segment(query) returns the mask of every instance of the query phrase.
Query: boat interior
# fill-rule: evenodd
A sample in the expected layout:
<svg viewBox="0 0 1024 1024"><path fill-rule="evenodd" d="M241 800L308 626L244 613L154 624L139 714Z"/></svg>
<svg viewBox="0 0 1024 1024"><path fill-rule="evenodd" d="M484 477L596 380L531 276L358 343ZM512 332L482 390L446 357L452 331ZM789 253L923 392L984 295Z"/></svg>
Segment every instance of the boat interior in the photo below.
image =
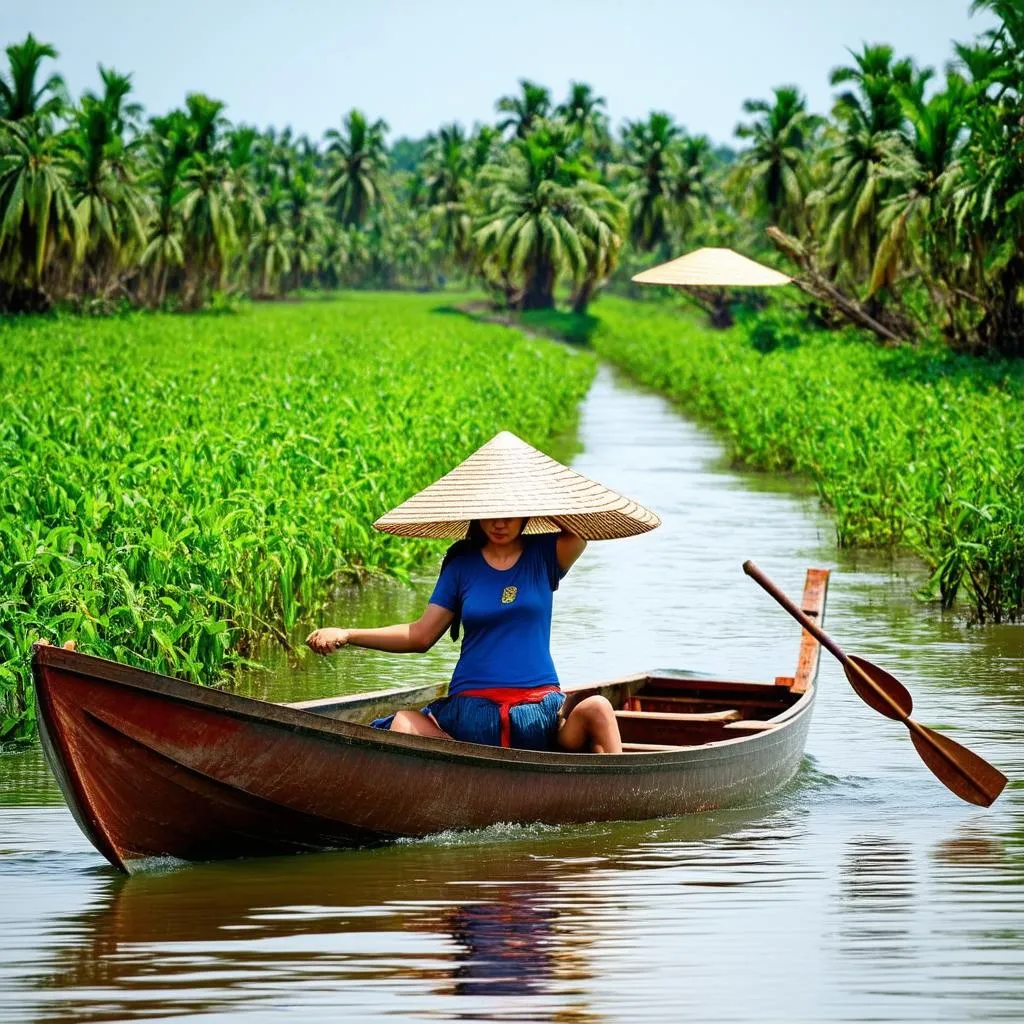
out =
<svg viewBox="0 0 1024 1024"><path fill-rule="evenodd" d="M779 676L772 682L741 682L700 677L691 673L667 671L644 673L607 683L567 689L564 713L569 713L576 702L597 693L606 697L615 709L625 752L638 753L667 751L752 736L781 727L798 709L816 679L820 652L818 642L804 630L801 637L794 676ZM445 684L414 689L294 703L289 706L363 725L402 708L417 709L445 694ZM801 606L808 615L819 621L823 619L828 571L811 569L808 573Z"/></svg>
<svg viewBox="0 0 1024 1024"><path fill-rule="evenodd" d="M739 738L779 728L806 693L808 685L798 685L794 677L781 677L773 684L699 678L692 675L665 671L639 675L598 685L566 689L565 714L581 699L598 694L605 696L614 707L625 752L663 751ZM403 708L417 709L444 693L444 686L319 701L306 701L290 706L358 724L368 724L375 718Z"/></svg>

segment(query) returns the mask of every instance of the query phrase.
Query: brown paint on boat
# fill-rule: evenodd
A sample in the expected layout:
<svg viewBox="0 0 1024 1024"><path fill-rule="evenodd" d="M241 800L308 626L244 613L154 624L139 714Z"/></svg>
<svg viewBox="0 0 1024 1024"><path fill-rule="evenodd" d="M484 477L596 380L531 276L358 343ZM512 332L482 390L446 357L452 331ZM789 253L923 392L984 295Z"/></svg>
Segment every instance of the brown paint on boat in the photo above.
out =
<svg viewBox="0 0 1024 1024"><path fill-rule="evenodd" d="M813 707L819 650L816 640L803 633L796 675L786 685L697 678L677 672L653 672L567 691L567 706L593 693L604 693L617 709L625 747L621 756L524 751L396 734L367 727L372 718L402 706L417 707L444 692L444 685L281 705L230 694L52 646L35 645L33 663L43 749L74 816L91 843L115 866L129 872L154 859L203 860L341 848L503 822L565 824L602 820L637 820L675 815L755 801L790 780L800 764ZM809 569L802 606L820 622L824 614L828 571Z"/></svg>

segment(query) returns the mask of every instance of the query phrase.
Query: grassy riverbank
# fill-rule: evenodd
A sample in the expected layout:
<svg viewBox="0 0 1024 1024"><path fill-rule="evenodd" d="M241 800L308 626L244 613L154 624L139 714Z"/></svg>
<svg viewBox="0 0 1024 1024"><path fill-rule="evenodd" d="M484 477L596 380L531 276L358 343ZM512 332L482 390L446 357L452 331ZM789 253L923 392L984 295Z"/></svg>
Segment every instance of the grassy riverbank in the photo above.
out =
<svg viewBox="0 0 1024 1024"><path fill-rule="evenodd" d="M571 423L593 374L593 359L439 311L437 296L361 293L330 302L253 306L236 314L191 316L137 314L107 320L28 318L0 326L0 453L5 471L0 479L0 736L28 734L33 720L28 672L29 647L34 638L76 638L83 650L202 682L214 682L244 655L256 637L271 633L283 638L297 621L326 599L335 581L368 571L402 572L427 551L426 544L378 535L370 525L383 511L441 474L500 429L507 428L540 445Z"/></svg>
<svg viewBox="0 0 1024 1024"><path fill-rule="evenodd" d="M909 546L934 569L934 590L948 606L959 596L968 598L981 621L1003 621L1024 618L1024 361L993 362L907 348L883 349L859 336L794 330L784 325L718 332L662 307L606 297L594 308L597 324L584 325L597 352L723 433L735 460L756 468L803 473L814 481L825 504L833 510L840 545Z"/></svg>

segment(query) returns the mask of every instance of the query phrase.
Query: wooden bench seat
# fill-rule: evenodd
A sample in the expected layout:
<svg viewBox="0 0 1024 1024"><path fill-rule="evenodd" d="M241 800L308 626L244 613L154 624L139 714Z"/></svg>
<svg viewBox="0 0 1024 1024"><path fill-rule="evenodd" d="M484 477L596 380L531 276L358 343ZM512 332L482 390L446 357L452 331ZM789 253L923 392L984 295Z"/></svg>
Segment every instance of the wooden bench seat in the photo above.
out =
<svg viewBox="0 0 1024 1024"><path fill-rule="evenodd" d="M644 749L648 747L690 747L731 738L744 733L729 732L733 727L750 725L749 732L757 731L765 728L766 723L757 721L747 722L739 710L730 708L703 713L681 713L619 710L614 713L624 745L641 744Z"/></svg>
<svg viewBox="0 0 1024 1024"><path fill-rule="evenodd" d="M770 731L778 727L777 723L753 720L744 720L735 722L727 723L724 727L724 732L744 733Z"/></svg>
<svg viewBox="0 0 1024 1024"><path fill-rule="evenodd" d="M662 712L619 710L615 712L617 719L634 719L641 720L646 719L679 723L689 722L700 723L725 723L737 721L742 718L741 712L735 709L727 709L712 712L696 713Z"/></svg>

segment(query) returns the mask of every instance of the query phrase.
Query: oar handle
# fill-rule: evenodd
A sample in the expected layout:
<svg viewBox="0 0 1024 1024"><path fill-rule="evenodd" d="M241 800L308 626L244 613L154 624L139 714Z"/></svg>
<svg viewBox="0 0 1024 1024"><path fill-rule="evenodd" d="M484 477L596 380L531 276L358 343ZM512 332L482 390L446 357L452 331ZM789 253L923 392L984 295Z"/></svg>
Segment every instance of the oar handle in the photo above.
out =
<svg viewBox="0 0 1024 1024"><path fill-rule="evenodd" d="M748 560L743 563L743 571L756 582L779 604L844 665L856 668L839 645L804 612L795 604L760 570L752 560Z"/></svg>

